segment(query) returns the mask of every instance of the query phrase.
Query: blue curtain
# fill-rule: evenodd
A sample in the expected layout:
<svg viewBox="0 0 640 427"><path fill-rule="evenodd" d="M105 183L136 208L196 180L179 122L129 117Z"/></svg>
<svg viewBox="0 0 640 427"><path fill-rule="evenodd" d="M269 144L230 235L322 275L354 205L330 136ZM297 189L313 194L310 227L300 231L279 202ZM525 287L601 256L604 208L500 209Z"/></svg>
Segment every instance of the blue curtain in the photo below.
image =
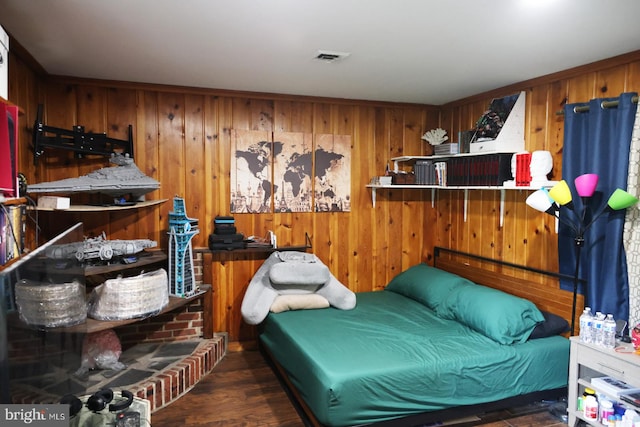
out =
<svg viewBox="0 0 640 427"><path fill-rule="evenodd" d="M573 193L574 210L563 207L560 212L561 217L572 223L579 222L578 214L582 212L583 206L572 182L577 176L587 173L595 173L600 176L595 196L588 201L584 223L589 223L591 219L606 203L612 192L617 188L626 190L627 186L630 145L637 105L631 101L635 93L624 93L619 98L593 99L589 103L566 105L564 110L565 122L562 173ZM585 305L591 307L593 312L612 313L616 319L629 320L629 289L625 255L622 238L625 211L602 214L584 233L585 241L581 251L580 270L579 276L587 282L578 289L585 297ZM574 276L576 261L575 232L561 222L558 235L560 273ZM618 107L602 108L602 101L619 101ZM589 112L575 112L574 107L589 105ZM562 288L573 290L573 282L563 281Z"/></svg>

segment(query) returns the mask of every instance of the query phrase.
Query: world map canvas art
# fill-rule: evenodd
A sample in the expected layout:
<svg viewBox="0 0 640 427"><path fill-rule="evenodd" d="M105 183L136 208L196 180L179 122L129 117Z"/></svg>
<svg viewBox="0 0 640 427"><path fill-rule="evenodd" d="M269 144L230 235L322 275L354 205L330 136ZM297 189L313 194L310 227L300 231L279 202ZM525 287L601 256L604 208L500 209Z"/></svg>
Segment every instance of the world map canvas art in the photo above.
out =
<svg viewBox="0 0 640 427"><path fill-rule="evenodd" d="M312 192L313 138L311 134L299 133L276 133L274 135L274 211L279 212L311 212L312 204Z"/></svg>
<svg viewBox="0 0 640 427"><path fill-rule="evenodd" d="M350 165L351 137L336 135L312 135L307 133L252 131L234 130L231 164L231 213L309 212L350 211Z"/></svg>
<svg viewBox="0 0 640 427"><path fill-rule="evenodd" d="M234 134L231 164L231 204L230 209L231 213L272 213L272 168L273 146L271 132L261 131L250 131L234 130Z"/></svg>
<svg viewBox="0 0 640 427"><path fill-rule="evenodd" d="M343 135L316 135L314 155L315 165L315 179L314 188L316 212L350 212L351 200L350 194L351 188L351 137Z"/></svg>

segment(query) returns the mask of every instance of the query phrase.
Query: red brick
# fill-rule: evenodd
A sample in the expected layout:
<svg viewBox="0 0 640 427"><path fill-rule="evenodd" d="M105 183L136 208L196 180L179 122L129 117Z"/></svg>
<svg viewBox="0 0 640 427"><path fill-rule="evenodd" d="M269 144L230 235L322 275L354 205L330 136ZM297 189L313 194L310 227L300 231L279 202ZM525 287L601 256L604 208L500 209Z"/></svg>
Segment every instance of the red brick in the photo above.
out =
<svg viewBox="0 0 640 427"><path fill-rule="evenodd" d="M201 317L200 313L194 312L183 312L185 313L181 313L176 316L176 320L181 321L197 320L201 318Z"/></svg>
<svg viewBox="0 0 640 427"><path fill-rule="evenodd" d="M164 329L166 330L170 330L183 329L188 327L189 326L188 322L169 322L164 325Z"/></svg>

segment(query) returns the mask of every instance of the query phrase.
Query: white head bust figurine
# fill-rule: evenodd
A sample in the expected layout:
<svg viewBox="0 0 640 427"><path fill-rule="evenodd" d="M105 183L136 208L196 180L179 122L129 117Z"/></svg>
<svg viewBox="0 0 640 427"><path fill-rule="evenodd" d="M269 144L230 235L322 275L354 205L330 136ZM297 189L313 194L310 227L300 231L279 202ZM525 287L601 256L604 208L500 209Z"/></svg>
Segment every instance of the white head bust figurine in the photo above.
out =
<svg viewBox="0 0 640 427"><path fill-rule="evenodd" d="M549 182L547 176L551 172L553 165L553 160L550 152L548 151L539 150L532 152L530 165L531 183L532 186L537 186Z"/></svg>

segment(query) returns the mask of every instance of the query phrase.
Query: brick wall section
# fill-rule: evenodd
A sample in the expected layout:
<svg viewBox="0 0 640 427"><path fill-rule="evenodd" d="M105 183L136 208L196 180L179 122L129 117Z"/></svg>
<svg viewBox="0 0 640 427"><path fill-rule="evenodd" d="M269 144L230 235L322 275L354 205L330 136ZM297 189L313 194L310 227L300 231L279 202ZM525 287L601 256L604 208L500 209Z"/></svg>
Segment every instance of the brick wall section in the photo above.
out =
<svg viewBox="0 0 640 427"><path fill-rule="evenodd" d="M166 406L190 390L202 377L211 372L227 352L227 334L217 334L213 340L207 340L208 344L199 348L196 352L166 370L143 381L130 389L134 395L150 401L152 412ZM121 326L115 329L124 350L142 342L162 342L203 338L203 307L202 300L195 300L189 304L165 314L148 318L129 325ZM13 361L34 361L34 355L42 354L42 341L33 335L21 333L15 327L9 330L9 358ZM12 394L12 403L57 403L56 400L49 401L38 393L20 391ZM203 253L194 253L193 261L196 284L203 284ZM49 357L63 351L55 345L47 345ZM82 334L64 334L74 336L69 340L81 339ZM77 346L79 343L68 342L67 345Z"/></svg>
<svg viewBox="0 0 640 427"><path fill-rule="evenodd" d="M129 325L122 326L117 328L116 332L122 344L123 350L127 349L139 343L148 342L161 342L201 338L203 335L203 309L201 300L196 300L191 303L178 309L172 311L161 315L148 318Z"/></svg>
<svg viewBox="0 0 640 427"><path fill-rule="evenodd" d="M213 369L226 353L226 335L222 334L209 341L209 345L201 347L191 355L161 373L149 378L130 389L135 396L151 401L151 413L168 405L184 394L190 391L200 379L213 370Z"/></svg>
<svg viewBox="0 0 640 427"><path fill-rule="evenodd" d="M168 405L192 389L200 379L212 371L215 366L222 360L227 350L227 334L217 334L213 339L204 341L191 355L133 386L127 388L136 396L143 399L149 400L152 413ZM12 394L12 403L22 403L26 404L37 403L57 403L58 399L45 396L35 392L20 390Z"/></svg>

